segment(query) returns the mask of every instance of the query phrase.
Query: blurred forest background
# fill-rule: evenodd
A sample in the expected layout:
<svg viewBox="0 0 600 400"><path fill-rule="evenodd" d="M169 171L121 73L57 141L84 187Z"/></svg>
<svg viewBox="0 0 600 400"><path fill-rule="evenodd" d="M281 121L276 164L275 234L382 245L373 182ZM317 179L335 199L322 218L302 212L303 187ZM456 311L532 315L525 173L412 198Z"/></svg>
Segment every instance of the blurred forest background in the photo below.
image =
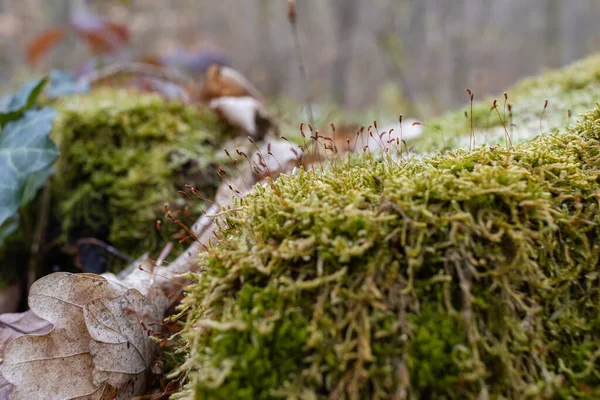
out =
<svg viewBox="0 0 600 400"><path fill-rule="evenodd" d="M521 77L538 73L546 68L557 67L600 50L600 0L305 0L298 2L298 27L307 65L311 94L317 103L334 102L348 109L358 109L390 102L411 109L414 117L426 117L457 106L467 100L464 88L471 87L480 99L484 94L501 92ZM67 40L51 52L35 70L24 69L23 50L30 40L47 28L67 23L75 13L88 12L104 16L115 22L125 24L130 30L132 41L124 57L134 59L143 55L168 55L184 49L218 49L226 53L233 67L239 70L269 97L289 99L301 104L304 91L295 56L293 39L286 16L287 2L283 0L183 0L171 1L149 0L110 1L60 0L0 0L0 90L4 91L14 86L34 72L56 68L78 70L91 57L87 47L75 38Z"/></svg>

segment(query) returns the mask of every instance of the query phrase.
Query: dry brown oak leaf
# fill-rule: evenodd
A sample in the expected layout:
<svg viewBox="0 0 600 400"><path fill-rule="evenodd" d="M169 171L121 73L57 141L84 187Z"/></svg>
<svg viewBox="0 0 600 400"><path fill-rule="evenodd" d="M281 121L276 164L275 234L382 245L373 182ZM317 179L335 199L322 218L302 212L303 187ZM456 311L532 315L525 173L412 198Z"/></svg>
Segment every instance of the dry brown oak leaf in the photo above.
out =
<svg viewBox="0 0 600 400"><path fill-rule="evenodd" d="M45 320L36 316L31 310L21 313L14 313L0 314L0 364L4 357L4 350L7 344L14 339L25 334L43 334L49 332L52 328L52 324ZM13 392L15 387L4 379L0 373L0 400L8 400L14 397Z"/></svg>
<svg viewBox="0 0 600 400"><path fill-rule="evenodd" d="M128 399L144 390L148 373L158 348L148 333L150 329L158 330L158 325L162 320L167 301L162 292L154 291L149 284L145 288L140 285L135 289L123 282L109 276L105 277L93 274L54 273L40 279L32 285L29 296L30 309L37 315L53 324L55 328L43 335L23 335L10 342L6 348L0 372L13 387L12 392L14 399Z"/></svg>

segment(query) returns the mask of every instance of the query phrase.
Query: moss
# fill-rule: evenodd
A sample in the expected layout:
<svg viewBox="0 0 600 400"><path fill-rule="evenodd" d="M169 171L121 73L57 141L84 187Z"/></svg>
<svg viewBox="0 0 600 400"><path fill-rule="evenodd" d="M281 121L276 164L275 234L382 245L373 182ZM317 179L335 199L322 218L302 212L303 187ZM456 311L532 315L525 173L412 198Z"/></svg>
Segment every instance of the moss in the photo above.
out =
<svg viewBox="0 0 600 400"><path fill-rule="evenodd" d="M183 209L189 202L176 192L186 184L195 185L208 196L213 195L218 183L214 168L218 146L229 137L225 129L216 122L213 116L177 102L168 102L158 96L122 90L102 89L86 95L66 97L54 104L59 113L52 133L61 150L53 186L55 220L60 221L63 243L87 236L106 241L132 257L136 257L147 251L157 251L165 242L155 227L156 219L163 219L165 203L170 202L173 209ZM196 216L201 213L197 202L193 202L191 214ZM171 229L162 233L166 236L179 230L172 223ZM191 224L181 213L178 217Z"/></svg>
<svg viewBox="0 0 600 400"><path fill-rule="evenodd" d="M510 149L481 147L469 152L462 150L402 163L380 162L367 155L358 156L361 163L336 163L324 172L302 171L293 176L282 176L270 186L258 188L228 211L220 242L200 257L201 273L195 275L182 304L187 320L182 332L188 357L179 370L187 375L187 384L177 398L373 398L471 399L480 398L544 398L595 399L600 396L599 241L600 230L600 105L572 129L539 137Z"/></svg>
<svg viewBox="0 0 600 400"><path fill-rule="evenodd" d="M449 315L443 310L436 311L424 310L419 314L410 314L407 318L413 333L406 350L406 364L408 371L412 371L415 386L422 388L421 397L430 398L440 398L454 391L459 382L461 371L460 364L456 362L459 357L465 355L469 356L466 345L467 339L461 319L455 315ZM426 364L422 360L427 360Z"/></svg>
<svg viewBox="0 0 600 400"><path fill-rule="evenodd" d="M592 108L597 100L597 94L600 89L600 54L577 62L564 68L547 72L539 76L524 79L507 90L508 100L513 106L511 119L502 94L482 100L473 103L473 123L477 144L495 144L504 138L503 120L513 140L518 142L530 139L541 133L554 132L577 121L579 115ZM427 126L438 129L444 134L447 146L451 148L461 147L468 148L469 144L470 118L470 107L468 103L456 111L451 112L427 122ZM425 128L423 136L411 142L418 151L438 151L443 149L441 135L433 129ZM498 100L498 108L500 115L491 109L494 99ZM545 100L548 100L548 106L541 119ZM462 99L468 99L467 93L457 95ZM465 118L465 112L469 113L469 118ZM567 114L571 109L572 117ZM540 118L543 124L540 130Z"/></svg>

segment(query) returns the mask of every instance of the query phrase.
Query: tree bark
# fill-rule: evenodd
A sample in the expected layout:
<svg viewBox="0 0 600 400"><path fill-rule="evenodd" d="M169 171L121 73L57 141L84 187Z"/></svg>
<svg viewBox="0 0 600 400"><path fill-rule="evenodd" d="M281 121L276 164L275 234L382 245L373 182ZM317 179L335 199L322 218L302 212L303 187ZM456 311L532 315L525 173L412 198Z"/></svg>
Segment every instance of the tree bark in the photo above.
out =
<svg viewBox="0 0 600 400"><path fill-rule="evenodd" d="M352 35L357 25L359 7L361 2L357 0L336 0L332 2L336 23L336 40L337 46L335 59L331 73L331 81L333 98L339 104L346 105L346 78L349 64L352 57Z"/></svg>
<svg viewBox="0 0 600 400"><path fill-rule="evenodd" d="M561 36L562 31L561 22L561 0L546 0L545 11L545 24L544 41L545 63L547 67L557 67L562 65Z"/></svg>

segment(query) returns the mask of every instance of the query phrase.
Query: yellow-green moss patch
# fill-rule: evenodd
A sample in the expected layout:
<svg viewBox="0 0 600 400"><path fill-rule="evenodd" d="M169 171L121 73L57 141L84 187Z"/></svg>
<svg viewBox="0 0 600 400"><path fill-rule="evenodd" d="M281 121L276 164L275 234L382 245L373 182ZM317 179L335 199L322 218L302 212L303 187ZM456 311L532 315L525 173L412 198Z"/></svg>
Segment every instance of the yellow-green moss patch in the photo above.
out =
<svg viewBox="0 0 600 400"><path fill-rule="evenodd" d="M574 129L540 137L510 149L482 147L404 163L377 162L365 155L360 166L337 164L324 173L309 171L279 178L271 187L259 187L228 212L220 242L200 257L201 272L196 274L183 303L188 317L183 333L187 358L179 370L186 373L187 385L177 398L200 399L340 398L363 399L600 398L600 248L597 243L600 236L600 108L594 109Z"/></svg>
<svg viewBox="0 0 600 400"><path fill-rule="evenodd" d="M155 251L165 242L155 227L156 220L164 216L163 205L168 202L175 208L183 209L187 200L176 192L186 184L195 185L209 197L214 194L218 182L214 170L221 143L229 136L223 126L217 123L213 115L177 102L168 102L159 96L123 90L105 89L86 95L66 97L54 104L59 113L54 125L53 136L62 150L53 184L54 216L60 224L63 239L72 241L82 237L93 237L107 242L134 258L147 251ZM198 202L193 202L192 215L199 216ZM190 224L181 213L178 217ZM178 229L162 232L167 235Z"/></svg>

